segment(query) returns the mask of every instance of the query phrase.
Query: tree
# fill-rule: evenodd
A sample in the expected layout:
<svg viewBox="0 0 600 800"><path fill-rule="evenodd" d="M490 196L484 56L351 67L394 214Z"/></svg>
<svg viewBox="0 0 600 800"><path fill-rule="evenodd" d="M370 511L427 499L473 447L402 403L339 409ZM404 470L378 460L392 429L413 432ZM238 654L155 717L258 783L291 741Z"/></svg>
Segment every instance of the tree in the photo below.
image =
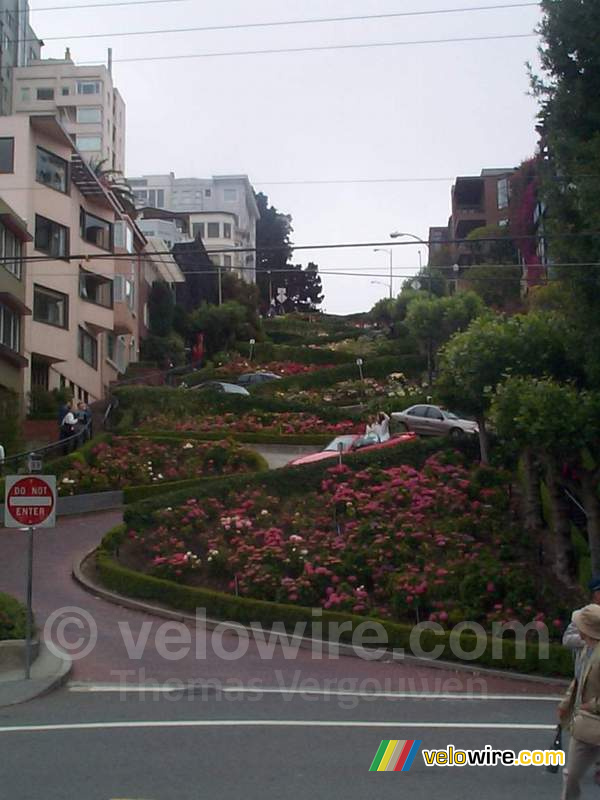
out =
<svg viewBox="0 0 600 800"><path fill-rule="evenodd" d="M600 270L583 266L572 266L561 268L560 264L585 264L600 262L600 237L585 235L600 228L600 75L600 3L588 0L542 0L543 19L540 30L543 41L540 50L542 76L532 76L533 90L540 103L539 120L541 159L541 194L546 206L545 227L550 235L550 252L563 282L574 293L576 310L573 321L585 335L588 346L583 354L589 378L596 385L600 385Z"/></svg>
<svg viewBox="0 0 600 800"><path fill-rule="evenodd" d="M466 292L447 297L433 298L419 296L413 297L407 305L405 323L407 330L419 343L422 351L427 354L429 384L432 384L432 374L436 355L440 346L458 331L464 330L469 326L470 322L483 312L483 304L479 297L473 292Z"/></svg>
<svg viewBox="0 0 600 800"><path fill-rule="evenodd" d="M455 334L439 353L440 370L436 390L442 402L475 416L479 427L479 435L482 463L489 463L489 448L486 419L496 387L507 374L531 376L551 376L561 380L568 380L581 374L577 361L578 353L572 346L572 334L569 326L563 317L552 314L532 314L509 317L498 315L487 315L476 318L464 332Z"/></svg>
<svg viewBox="0 0 600 800"><path fill-rule="evenodd" d="M167 337L173 331L174 311L174 300L172 291L168 284L164 281L154 281L151 288L148 298L149 330L152 335Z"/></svg>
<svg viewBox="0 0 600 800"><path fill-rule="evenodd" d="M209 357L234 345L236 341L246 341L258 335L258 331L248 319L248 308L236 301L229 301L219 306L204 304L190 316L190 327L193 335L200 333L204 333L206 352Z"/></svg>
<svg viewBox="0 0 600 800"><path fill-rule="evenodd" d="M552 564L558 578L566 584L572 584L575 577L575 559L571 536L571 525L562 482L563 465L576 459L581 446L581 407L578 393L572 386L558 383L548 378L538 379L512 375L499 385L491 406L491 412L499 435L516 443L523 453L523 469L525 480L525 508L527 528L532 532L538 525L532 524L531 513L539 514L540 488L535 462L540 462L544 472L551 515L552 545Z"/></svg>
<svg viewBox="0 0 600 800"><path fill-rule="evenodd" d="M507 228L489 225L477 228L470 232L467 239L472 242L471 253L473 264L466 269L466 280L471 289L479 295L486 305L499 309L514 307L520 301L521 269L518 265L517 251ZM500 241L479 241L492 238Z"/></svg>
<svg viewBox="0 0 600 800"><path fill-rule="evenodd" d="M289 266L290 271L282 278L278 278L278 286L285 288L287 296L286 310L305 312L312 312L317 311L324 298L321 279L318 273L318 266L310 261L305 269L300 265Z"/></svg>
<svg viewBox="0 0 600 800"><path fill-rule="evenodd" d="M256 227L256 245L257 249L256 258L257 282L263 307L268 307L273 291L280 285L279 281L284 275L293 252L290 238L293 230L291 216L278 211L274 206L270 206L268 196L259 192L255 197L260 214Z"/></svg>

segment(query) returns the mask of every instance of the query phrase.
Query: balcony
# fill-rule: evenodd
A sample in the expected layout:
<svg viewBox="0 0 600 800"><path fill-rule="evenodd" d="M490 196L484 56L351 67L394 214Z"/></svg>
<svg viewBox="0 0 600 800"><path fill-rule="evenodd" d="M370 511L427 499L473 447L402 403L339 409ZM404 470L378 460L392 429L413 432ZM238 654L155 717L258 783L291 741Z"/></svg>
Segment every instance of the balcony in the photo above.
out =
<svg viewBox="0 0 600 800"><path fill-rule="evenodd" d="M137 322L135 317L127 302L115 302L114 309L114 313L113 332L118 335L135 335L137 328Z"/></svg>

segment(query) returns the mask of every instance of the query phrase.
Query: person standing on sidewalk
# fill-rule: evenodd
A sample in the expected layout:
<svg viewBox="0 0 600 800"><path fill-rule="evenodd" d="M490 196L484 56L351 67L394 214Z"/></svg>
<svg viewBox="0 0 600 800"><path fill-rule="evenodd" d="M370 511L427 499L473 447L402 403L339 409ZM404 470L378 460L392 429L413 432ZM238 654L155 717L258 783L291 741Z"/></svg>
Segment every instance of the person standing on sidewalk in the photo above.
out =
<svg viewBox="0 0 600 800"><path fill-rule="evenodd" d="M568 727L571 735L565 770L563 774L563 787L562 800L578 800L581 796L581 781L585 773L600 758L600 605L591 604L574 612L571 619L584 645L579 659L578 672L558 708L558 716L561 724Z"/></svg>

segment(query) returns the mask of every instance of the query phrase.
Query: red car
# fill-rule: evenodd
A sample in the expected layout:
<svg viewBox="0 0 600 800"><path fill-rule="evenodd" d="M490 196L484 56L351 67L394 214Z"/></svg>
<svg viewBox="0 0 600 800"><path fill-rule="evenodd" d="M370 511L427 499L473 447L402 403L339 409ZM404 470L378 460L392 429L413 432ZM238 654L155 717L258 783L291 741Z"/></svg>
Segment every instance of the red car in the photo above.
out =
<svg viewBox="0 0 600 800"><path fill-rule="evenodd" d="M417 435L413 431L393 436L381 443L375 434L370 434L363 436L354 434L339 436L333 439L324 450L292 460L287 466L292 466L313 463L328 459L334 459L338 456L340 451L347 453L385 448L416 439Z"/></svg>

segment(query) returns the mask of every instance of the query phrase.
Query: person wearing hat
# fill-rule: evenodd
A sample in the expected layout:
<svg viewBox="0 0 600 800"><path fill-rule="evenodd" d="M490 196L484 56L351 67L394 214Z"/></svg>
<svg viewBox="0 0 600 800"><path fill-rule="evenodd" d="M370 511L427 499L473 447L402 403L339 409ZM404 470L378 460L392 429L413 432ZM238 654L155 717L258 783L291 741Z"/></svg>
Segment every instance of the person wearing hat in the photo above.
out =
<svg viewBox="0 0 600 800"><path fill-rule="evenodd" d="M584 643L574 623L570 622L563 635L562 645L573 651L575 662L575 676L577 676L579 669L579 661L584 647ZM600 575L594 575L588 584L588 588L591 594L591 603L600 605Z"/></svg>
<svg viewBox="0 0 600 800"><path fill-rule="evenodd" d="M564 776L562 800L577 800L581 795L581 780L588 769L597 762L600 755L600 605L593 603L573 612L572 620L583 643L583 647L579 661L579 669L558 709L559 722L563 725L568 725L571 735Z"/></svg>

